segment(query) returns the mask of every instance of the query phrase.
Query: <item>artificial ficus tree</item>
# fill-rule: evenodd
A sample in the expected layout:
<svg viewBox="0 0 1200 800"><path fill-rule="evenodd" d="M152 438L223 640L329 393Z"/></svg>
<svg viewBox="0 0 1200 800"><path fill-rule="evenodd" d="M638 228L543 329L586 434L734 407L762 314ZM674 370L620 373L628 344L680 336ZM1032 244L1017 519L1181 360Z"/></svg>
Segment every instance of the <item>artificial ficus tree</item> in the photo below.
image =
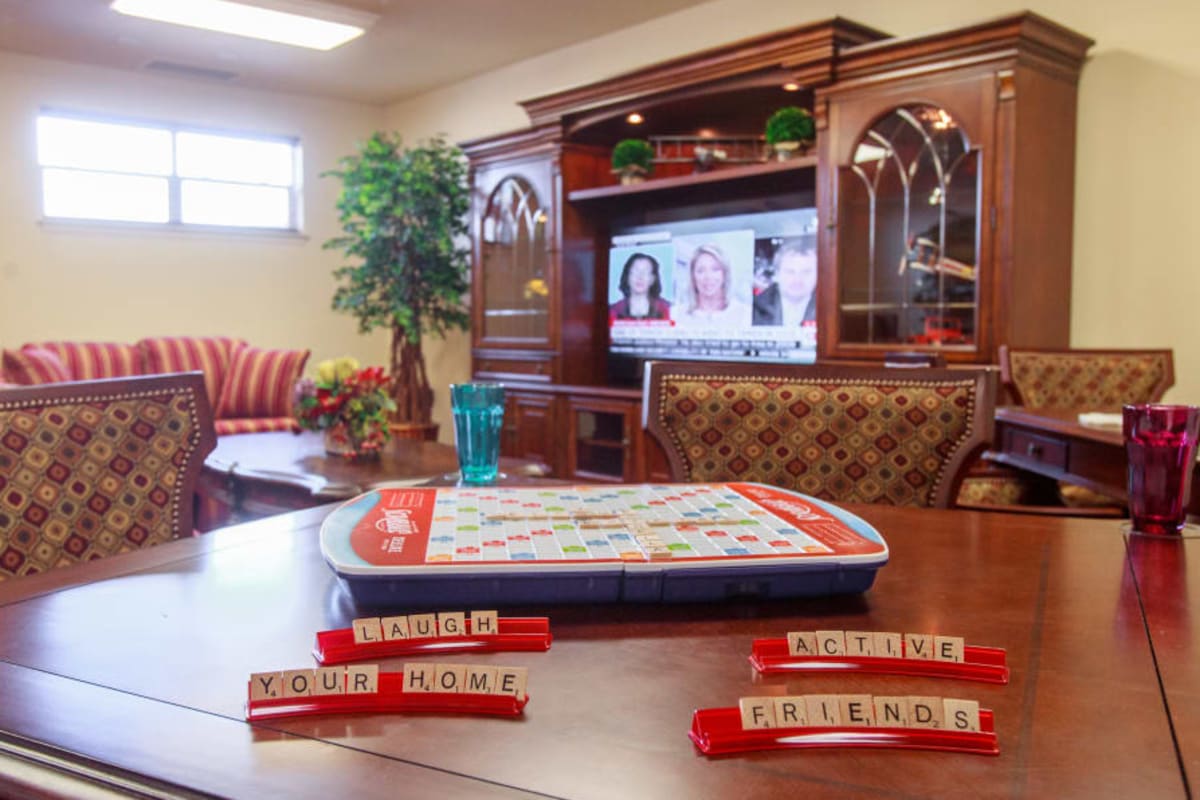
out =
<svg viewBox="0 0 1200 800"><path fill-rule="evenodd" d="M339 283L332 300L333 309L355 315L362 333L385 327L391 332L390 374L396 422L423 425L431 422L433 397L422 346L424 335L444 336L450 331L468 329L470 317L463 299L469 288L470 251L467 237L470 196L467 163L461 151L438 136L406 148L398 135L378 132L359 145L356 154L339 159L338 168L323 174L341 179L343 188L336 203L343 234L324 242L324 248L341 251L350 262L333 272Z"/></svg>

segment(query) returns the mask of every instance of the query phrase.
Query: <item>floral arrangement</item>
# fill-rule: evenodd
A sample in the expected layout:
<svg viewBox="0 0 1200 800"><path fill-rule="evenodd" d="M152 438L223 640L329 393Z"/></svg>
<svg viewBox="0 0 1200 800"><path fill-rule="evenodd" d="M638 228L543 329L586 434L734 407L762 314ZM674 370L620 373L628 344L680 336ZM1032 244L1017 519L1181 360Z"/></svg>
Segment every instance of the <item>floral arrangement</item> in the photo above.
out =
<svg viewBox="0 0 1200 800"><path fill-rule="evenodd" d="M390 437L388 414L397 408L388 391L389 379L381 366L363 368L352 356L323 361L317 365L316 378L304 378L295 385L294 406L299 425L306 430L326 430L327 449L352 457L362 455L377 454Z"/></svg>

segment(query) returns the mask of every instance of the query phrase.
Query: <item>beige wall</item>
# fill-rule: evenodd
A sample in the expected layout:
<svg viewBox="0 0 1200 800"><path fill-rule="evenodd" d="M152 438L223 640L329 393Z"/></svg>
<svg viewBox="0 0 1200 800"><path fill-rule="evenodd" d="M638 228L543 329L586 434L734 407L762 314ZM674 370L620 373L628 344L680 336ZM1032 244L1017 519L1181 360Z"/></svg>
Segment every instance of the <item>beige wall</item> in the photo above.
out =
<svg viewBox="0 0 1200 800"><path fill-rule="evenodd" d="M1116 0L1043 0L1033 10L1097 40L1081 79L1077 168L1072 343L1076 347L1171 346L1176 351L1177 387L1168 397L1179 402L1200 403L1200 337L1189 335L1200 295L1200 257L1186 233L1199 213L1200 157L1196 143L1200 122L1200 57L1195 38L1200 28L1200 4L1192 0L1155 0L1139 5ZM516 102L603 78L646 64L793 25L838 15L899 35L911 35L1010 13L1023 7L987 0L971 3L928 0L900 3L889 0L812 0L802 3L778 0L718 0L507 67L387 108L387 124L412 139L443 131L456 141L523 127L529 122ZM449 348L447 365L458 373L469 368L466 341Z"/></svg>
<svg viewBox="0 0 1200 800"><path fill-rule="evenodd" d="M349 353L371 363L385 363L386 337L358 335L353 318L330 311L338 255L320 250L323 241L339 232L334 207L338 182L317 177L383 122L382 108L245 90L234 87L115 71L0 53L0 212L0 347L14 347L28 341L59 339L133 341L149 335L220 334L239 336L258 346L312 349L312 361ZM300 137L303 146L305 223L303 236L203 233L175 233L41 222L34 121L39 108L49 107Z"/></svg>

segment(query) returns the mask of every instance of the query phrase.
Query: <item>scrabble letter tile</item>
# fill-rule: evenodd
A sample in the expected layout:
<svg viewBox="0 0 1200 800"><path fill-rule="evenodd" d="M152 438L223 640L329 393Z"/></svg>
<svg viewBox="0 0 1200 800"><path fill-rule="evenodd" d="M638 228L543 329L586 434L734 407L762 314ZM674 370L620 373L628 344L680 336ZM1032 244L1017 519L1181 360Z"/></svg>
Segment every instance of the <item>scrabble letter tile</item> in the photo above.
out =
<svg viewBox="0 0 1200 800"><path fill-rule="evenodd" d="M808 724L812 726L827 727L840 726L841 720L838 699L836 695L804 695Z"/></svg>
<svg viewBox="0 0 1200 800"><path fill-rule="evenodd" d="M315 671L312 695L322 695L341 694L345 693L345 667L319 667Z"/></svg>
<svg viewBox="0 0 1200 800"><path fill-rule="evenodd" d="M314 675L314 669L299 669L282 671L283 693L284 697L308 696L312 694Z"/></svg>
<svg viewBox="0 0 1200 800"><path fill-rule="evenodd" d="M842 725L857 727L867 727L874 726L874 709L871 695L838 695L838 708Z"/></svg>
<svg viewBox="0 0 1200 800"><path fill-rule="evenodd" d="M902 639L901 634L889 632L877 632L873 634L873 655L877 657L898 658L903 658Z"/></svg>
<svg viewBox="0 0 1200 800"><path fill-rule="evenodd" d="M934 638L932 635L904 633L904 638L905 658L923 660L933 660L933 655Z"/></svg>
<svg viewBox="0 0 1200 800"><path fill-rule="evenodd" d="M741 715L743 729L753 729L772 728L776 727L773 697L744 697L739 699L739 707Z"/></svg>
<svg viewBox="0 0 1200 800"><path fill-rule="evenodd" d="M876 725L880 727L898 728L909 727L908 706L908 698L901 696L875 696L873 700L875 715Z"/></svg>
<svg viewBox="0 0 1200 800"><path fill-rule="evenodd" d="M449 693L459 693L463 691L466 682L467 664L436 664L434 680L435 691Z"/></svg>
<svg viewBox="0 0 1200 800"><path fill-rule="evenodd" d="M437 623L435 614L416 614L409 616L409 629L411 638L433 638L437 636Z"/></svg>
<svg viewBox="0 0 1200 800"><path fill-rule="evenodd" d="M981 731L980 722L979 705L978 701L959 699L945 698L943 702L945 726L946 730L977 732Z"/></svg>
<svg viewBox="0 0 1200 800"><path fill-rule="evenodd" d="M346 666L347 693L378 693L379 664L359 664Z"/></svg>
<svg viewBox="0 0 1200 800"><path fill-rule="evenodd" d="M930 697L910 696L908 700L909 726L916 728L929 728L940 729L944 727L944 708L942 698Z"/></svg>
<svg viewBox="0 0 1200 800"><path fill-rule="evenodd" d="M463 691L470 693L489 694L496 693L495 689L497 682L497 668L479 665L468 665L465 685Z"/></svg>
<svg viewBox="0 0 1200 800"><path fill-rule="evenodd" d="M874 655L873 641L874 637L873 633L869 632L853 631L847 631L845 634L846 654L850 656L870 656Z"/></svg>
<svg viewBox="0 0 1200 800"><path fill-rule="evenodd" d="M814 656L818 655L817 646L817 636L815 632L788 632L787 635L789 654L797 656Z"/></svg>
<svg viewBox="0 0 1200 800"><path fill-rule="evenodd" d="M525 696L528 670L524 667L497 667L497 675L494 693L512 695L519 699Z"/></svg>
<svg viewBox="0 0 1200 800"><path fill-rule="evenodd" d="M382 618L381 623L383 639L387 641L409 639L409 634L408 617L403 615Z"/></svg>
<svg viewBox="0 0 1200 800"><path fill-rule="evenodd" d="M816 631L816 635L818 647L818 654L823 656L846 655L846 644L844 631Z"/></svg>
<svg viewBox="0 0 1200 800"><path fill-rule="evenodd" d="M413 693L428 693L434 691L434 682L436 665L428 663L413 662L403 664L403 691Z"/></svg>
<svg viewBox="0 0 1200 800"><path fill-rule="evenodd" d="M352 626L354 634L354 640L356 644L362 644L381 641L383 637L380 620L377 616L370 618L361 618L352 620Z"/></svg>
<svg viewBox="0 0 1200 800"><path fill-rule="evenodd" d="M470 621L471 633L474 635L495 635L499 633L498 626L498 613L494 610L475 610L471 612Z"/></svg>
<svg viewBox="0 0 1200 800"><path fill-rule="evenodd" d="M277 698L282 696L282 672L266 672L264 673L253 673L250 677L250 700L258 700Z"/></svg>
<svg viewBox="0 0 1200 800"><path fill-rule="evenodd" d="M934 636L934 660L960 663L964 662L964 651L965 645L963 637L941 636Z"/></svg>
<svg viewBox="0 0 1200 800"><path fill-rule="evenodd" d="M803 696L785 696L774 698L775 719L779 727L801 727L807 724L806 707Z"/></svg>
<svg viewBox="0 0 1200 800"><path fill-rule="evenodd" d="M462 636L466 635L465 614L462 612L445 612L437 614L438 635L443 637L452 636Z"/></svg>

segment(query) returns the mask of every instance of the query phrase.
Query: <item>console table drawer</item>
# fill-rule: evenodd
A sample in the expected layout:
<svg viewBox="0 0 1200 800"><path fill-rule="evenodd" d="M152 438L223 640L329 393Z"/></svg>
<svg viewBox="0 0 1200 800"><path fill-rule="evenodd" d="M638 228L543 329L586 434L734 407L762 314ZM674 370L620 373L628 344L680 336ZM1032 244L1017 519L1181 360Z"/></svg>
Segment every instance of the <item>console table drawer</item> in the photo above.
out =
<svg viewBox="0 0 1200 800"><path fill-rule="evenodd" d="M1003 443L1003 451L1013 458L1032 462L1065 471L1068 463L1068 442L1018 429L1005 430L1005 439Z"/></svg>

